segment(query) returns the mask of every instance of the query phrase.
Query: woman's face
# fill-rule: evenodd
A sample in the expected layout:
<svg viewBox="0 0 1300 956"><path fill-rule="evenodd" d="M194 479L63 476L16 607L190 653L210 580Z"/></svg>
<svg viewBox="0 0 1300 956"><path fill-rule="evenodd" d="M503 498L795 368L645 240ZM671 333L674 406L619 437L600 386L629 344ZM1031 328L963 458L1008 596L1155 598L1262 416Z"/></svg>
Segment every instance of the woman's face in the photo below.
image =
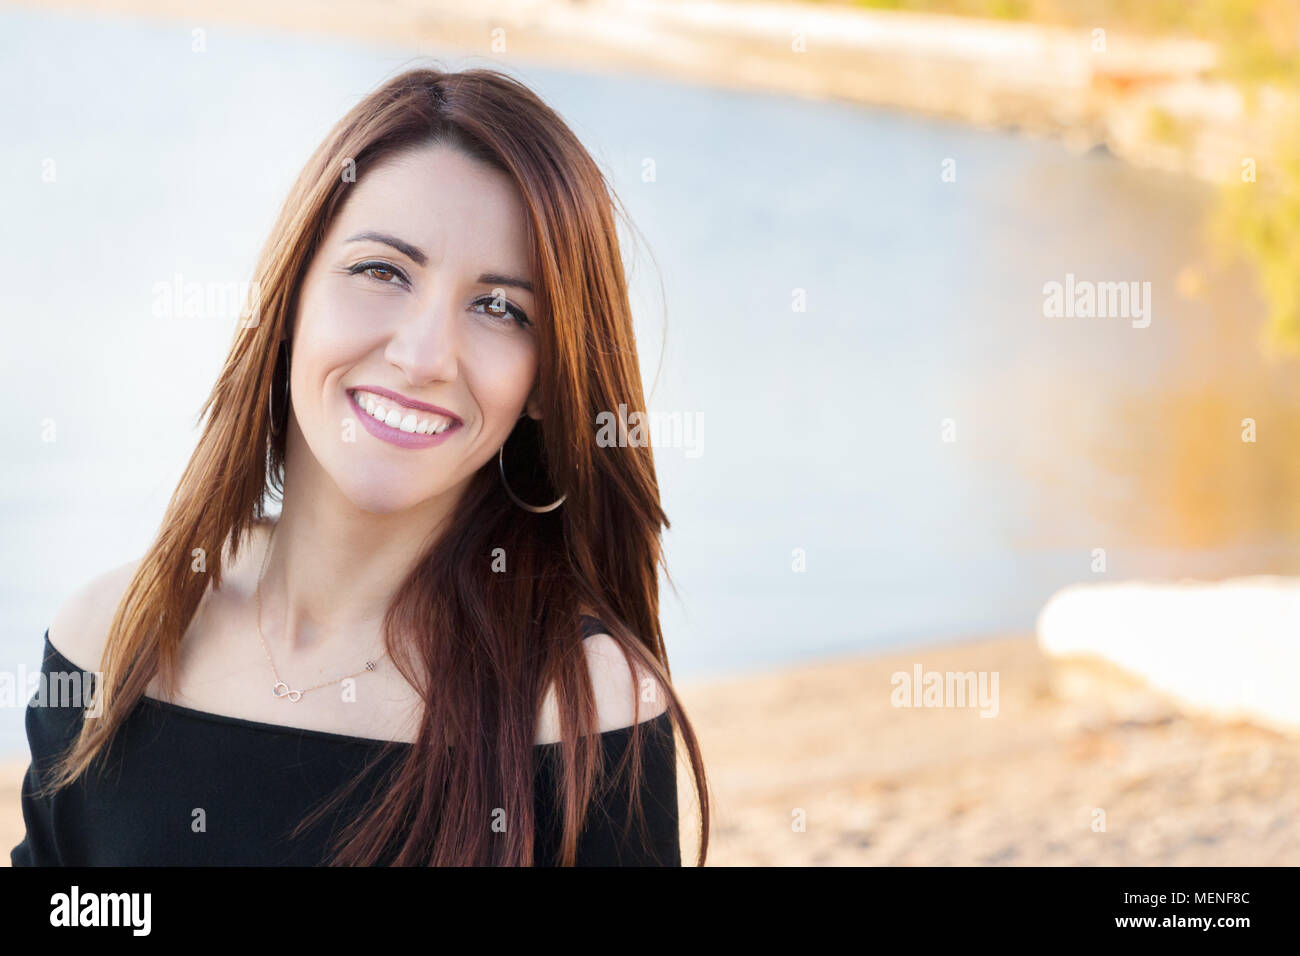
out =
<svg viewBox="0 0 1300 956"><path fill-rule="evenodd" d="M293 327L290 384L296 429L291 424L289 457L301 443L342 493L360 509L372 513L402 512L451 491L457 496L474 472L496 455L522 413L541 418L534 390L539 349L524 207L515 185L503 174L444 146L409 149L360 174L305 275Z"/></svg>

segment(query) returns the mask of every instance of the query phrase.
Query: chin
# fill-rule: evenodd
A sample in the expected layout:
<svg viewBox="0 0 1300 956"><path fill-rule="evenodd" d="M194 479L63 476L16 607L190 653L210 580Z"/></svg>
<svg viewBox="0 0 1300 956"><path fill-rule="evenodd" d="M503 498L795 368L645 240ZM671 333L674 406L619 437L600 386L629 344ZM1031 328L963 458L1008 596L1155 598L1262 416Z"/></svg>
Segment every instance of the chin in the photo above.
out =
<svg viewBox="0 0 1300 956"><path fill-rule="evenodd" d="M427 487L415 487L408 481L386 482L374 475L354 475L341 479L336 479L336 484L343 495L357 509L368 514L385 515L405 512L429 500L432 495Z"/></svg>

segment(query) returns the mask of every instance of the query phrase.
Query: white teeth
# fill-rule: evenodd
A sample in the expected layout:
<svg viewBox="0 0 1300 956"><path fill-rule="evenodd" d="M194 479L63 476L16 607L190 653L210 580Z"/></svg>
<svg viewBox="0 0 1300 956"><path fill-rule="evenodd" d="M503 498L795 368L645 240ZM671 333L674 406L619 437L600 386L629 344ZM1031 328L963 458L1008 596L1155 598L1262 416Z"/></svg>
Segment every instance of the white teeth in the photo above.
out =
<svg viewBox="0 0 1300 956"><path fill-rule="evenodd" d="M408 433L435 435L447 430L453 421L436 415L426 419L418 419L416 415L398 407L388 406L371 394L363 392L355 392L360 405L374 418L390 426Z"/></svg>

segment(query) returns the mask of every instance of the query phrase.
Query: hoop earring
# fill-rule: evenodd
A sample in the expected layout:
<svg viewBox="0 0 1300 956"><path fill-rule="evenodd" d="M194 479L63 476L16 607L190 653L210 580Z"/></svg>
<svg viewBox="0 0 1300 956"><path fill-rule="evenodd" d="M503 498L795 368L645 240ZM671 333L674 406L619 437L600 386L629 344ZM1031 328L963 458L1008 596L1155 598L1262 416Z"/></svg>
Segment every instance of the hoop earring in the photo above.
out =
<svg viewBox="0 0 1300 956"><path fill-rule="evenodd" d="M274 385L274 371L268 389L268 416L270 427L270 434L276 438L284 428L284 422L277 426L275 422L274 407L272 392ZM284 394L285 419L287 423L289 392L289 381L288 370L286 361L286 368ZM282 340L278 350L287 358L286 345ZM277 369L281 358L277 357Z"/></svg>
<svg viewBox="0 0 1300 956"><path fill-rule="evenodd" d="M543 506L537 506L526 503L516 496L510 487L506 478L504 468L504 442L499 450L498 457L499 469L503 486L507 494L515 504L524 509L533 513L548 513L558 508L567 499L567 494L563 495L553 503Z"/></svg>

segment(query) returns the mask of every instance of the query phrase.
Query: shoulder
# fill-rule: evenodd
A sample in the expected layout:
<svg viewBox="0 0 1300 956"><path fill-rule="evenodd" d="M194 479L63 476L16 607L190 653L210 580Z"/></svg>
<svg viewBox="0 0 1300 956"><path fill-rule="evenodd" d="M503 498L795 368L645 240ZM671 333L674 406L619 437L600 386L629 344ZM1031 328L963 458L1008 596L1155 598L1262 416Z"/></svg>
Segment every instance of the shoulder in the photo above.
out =
<svg viewBox="0 0 1300 956"><path fill-rule="evenodd" d="M655 677L639 663L635 665L608 633L595 633L585 639L583 644L595 700L599 733L628 727L639 721L645 722L664 713L667 709L665 697ZM553 685L547 689L539 716L536 744L558 743L560 736L558 702Z"/></svg>
<svg viewBox="0 0 1300 956"><path fill-rule="evenodd" d="M98 670L110 626L118 605L141 560L135 559L100 573L83 584L68 597L56 612L49 627L49 641L59 653L83 670Z"/></svg>

